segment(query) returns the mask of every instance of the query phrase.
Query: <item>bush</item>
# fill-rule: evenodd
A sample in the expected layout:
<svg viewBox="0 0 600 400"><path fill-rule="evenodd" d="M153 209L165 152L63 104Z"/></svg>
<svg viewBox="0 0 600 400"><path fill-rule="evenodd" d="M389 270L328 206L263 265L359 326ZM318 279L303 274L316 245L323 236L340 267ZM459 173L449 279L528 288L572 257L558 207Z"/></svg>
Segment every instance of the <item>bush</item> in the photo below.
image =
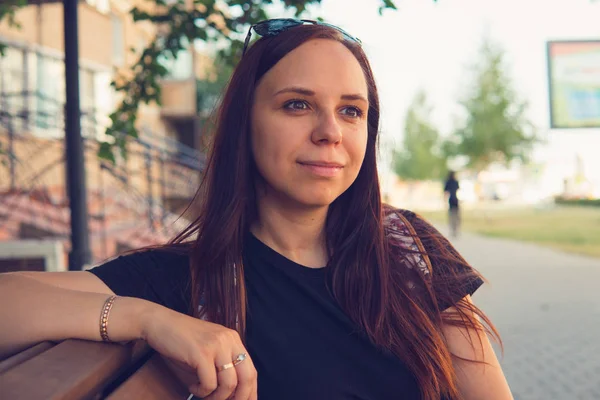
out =
<svg viewBox="0 0 600 400"><path fill-rule="evenodd" d="M587 206L600 207L600 199L571 199L559 197L557 197L554 202L558 205L562 205L583 206Z"/></svg>

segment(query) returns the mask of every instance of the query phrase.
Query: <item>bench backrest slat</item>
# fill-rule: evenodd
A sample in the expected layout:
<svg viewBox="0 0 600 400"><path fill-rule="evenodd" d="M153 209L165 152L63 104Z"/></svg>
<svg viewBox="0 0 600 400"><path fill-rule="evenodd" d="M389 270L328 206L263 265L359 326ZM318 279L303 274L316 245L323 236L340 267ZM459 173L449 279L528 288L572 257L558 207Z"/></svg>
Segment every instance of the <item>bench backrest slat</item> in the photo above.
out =
<svg viewBox="0 0 600 400"><path fill-rule="evenodd" d="M50 342L42 342L10 357L4 360L0 361L0 375L11 369L24 362L29 360L34 357L40 354L56 345L56 343Z"/></svg>
<svg viewBox="0 0 600 400"><path fill-rule="evenodd" d="M189 397L189 393L177 379L162 359L160 355L154 354L148 361L107 397L107 400L129 400L133 399L156 400L185 400Z"/></svg>
<svg viewBox="0 0 600 400"><path fill-rule="evenodd" d="M148 346L141 342L131 343L126 345L110 344L72 339L64 341L9 369L4 373L0 374L0 386L2 390L2 398L17 400L41 399L52 400L71 400L92 398L125 369L139 359L149 351Z"/></svg>

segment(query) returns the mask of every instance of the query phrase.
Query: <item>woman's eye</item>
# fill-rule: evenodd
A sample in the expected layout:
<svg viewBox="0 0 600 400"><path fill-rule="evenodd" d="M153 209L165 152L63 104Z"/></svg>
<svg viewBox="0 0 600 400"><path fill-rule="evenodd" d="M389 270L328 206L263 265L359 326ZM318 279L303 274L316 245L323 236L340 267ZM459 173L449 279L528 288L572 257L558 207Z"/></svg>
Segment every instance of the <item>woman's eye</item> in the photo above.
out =
<svg viewBox="0 0 600 400"><path fill-rule="evenodd" d="M362 110L356 107L345 107L341 112L347 116L354 118L360 118L363 114Z"/></svg>
<svg viewBox="0 0 600 400"><path fill-rule="evenodd" d="M304 110L308 109L308 104L304 101L296 100L295 100L287 102L284 106L284 108L291 110Z"/></svg>

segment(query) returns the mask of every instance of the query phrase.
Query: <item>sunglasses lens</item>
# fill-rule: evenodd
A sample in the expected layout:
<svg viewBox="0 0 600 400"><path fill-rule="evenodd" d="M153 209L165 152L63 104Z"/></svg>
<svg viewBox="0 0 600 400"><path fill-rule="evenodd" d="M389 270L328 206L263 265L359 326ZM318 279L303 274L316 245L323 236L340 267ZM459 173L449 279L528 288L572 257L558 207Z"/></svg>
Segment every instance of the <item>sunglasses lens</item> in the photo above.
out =
<svg viewBox="0 0 600 400"><path fill-rule="evenodd" d="M245 54L247 48L250 42L251 33L253 29L258 35L265 37L273 37L291 28L308 23L322 25L335 29L341 33L345 38L347 40L361 44L361 41L357 38L350 35L339 27L327 23L310 20L287 19L283 18L281 19L273 19L260 22L250 27L243 47L242 55Z"/></svg>
<svg viewBox="0 0 600 400"><path fill-rule="evenodd" d="M265 21L254 26L254 30L261 36L274 36L292 27L297 26L302 24L302 22L297 20L289 19L276 19L272 20Z"/></svg>

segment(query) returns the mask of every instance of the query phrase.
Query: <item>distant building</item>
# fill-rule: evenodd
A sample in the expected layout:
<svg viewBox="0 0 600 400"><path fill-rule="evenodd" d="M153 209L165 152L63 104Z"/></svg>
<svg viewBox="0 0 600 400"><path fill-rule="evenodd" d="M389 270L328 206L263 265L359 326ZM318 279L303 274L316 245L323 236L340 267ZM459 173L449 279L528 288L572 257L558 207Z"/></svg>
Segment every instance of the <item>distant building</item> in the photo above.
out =
<svg viewBox="0 0 600 400"><path fill-rule="evenodd" d="M86 139L86 165L90 222L90 239L95 262L125 250L163 241L172 236L176 230L172 223L194 194L203 162L200 144L199 118L196 105L198 75L205 70L199 63L211 63L210 58L197 53L191 45L176 61L169 62L170 76L161 83L162 107L141 105L138 120L140 139L131 142L128 159L119 159L116 166L100 162L97 156L98 140L105 140L104 132L109 123L108 115L118 106L119 96L110 85L113 77L133 64L143 49L158 33L155 25L148 23L134 23L128 11L134 6L140 8L157 7L154 3L143 0L86 0L79 3L80 100L82 133ZM0 22L0 43L6 45L5 56L0 58L0 241L51 240L62 246L67 255L69 243L69 217L66 193L63 137L65 92L63 19L62 1L38 0L17 11L16 18L21 28L10 27L6 21ZM21 269L40 269L39 263L21 263ZM0 264L0 271L9 269L6 262ZM5 246L0 248L0 260L3 256Z"/></svg>

